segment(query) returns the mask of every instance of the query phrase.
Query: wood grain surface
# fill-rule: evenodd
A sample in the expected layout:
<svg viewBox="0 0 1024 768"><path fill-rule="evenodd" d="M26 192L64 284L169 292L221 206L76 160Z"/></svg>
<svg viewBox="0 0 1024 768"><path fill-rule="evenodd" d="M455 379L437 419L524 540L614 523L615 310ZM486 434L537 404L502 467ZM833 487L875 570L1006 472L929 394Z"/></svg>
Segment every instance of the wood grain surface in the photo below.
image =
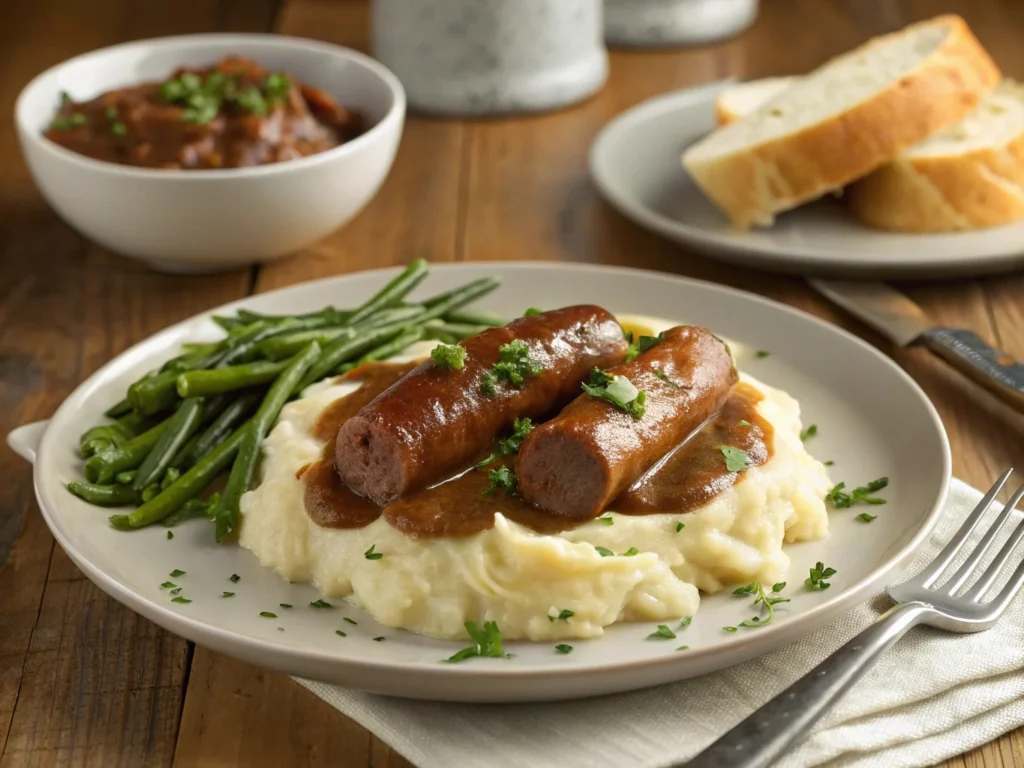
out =
<svg viewBox="0 0 1024 768"><path fill-rule="evenodd" d="M0 122L0 431L48 416L87 375L130 344L191 314L239 297L318 277L407 262L416 256L444 260L546 259L621 264L704 278L761 293L848 327L895 358L926 389L942 416L952 442L955 474L977 486L987 485L1000 470L1024 458L1024 419L954 374L923 350L898 350L818 298L800 280L720 265L667 243L627 222L599 199L588 178L585 158L593 137L613 116L653 95L733 75L741 78L800 73L868 37L944 11L961 12L1007 74L1024 79L1024 1L1010 0L767 0L757 24L738 38L716 46L686 50L612 51L609 84L599 95L577 107L545 115L490 121L460 121L410 117L393 171L380 193L356 220L309 251L265 267L197 279L161 275L86 242L48 208L27 174L9 118ZM285 676L221 656L171 635L105 596L73 566L45 528L34 500L29 467L5 447L0 448L0 707L0 766L298 765L407 766L405 759ZM282 7L270 0L6 0L0 8L0 114L10 115L17 92L35 73L72 55L128 39L187 32L276 30L368 49L367 10L364 2L294 0ZM1024 276L1007 277L900 285L939 323L968 327L1024 359ZM1024 768L1024 730L1017 730L946 765Z"/></svg>

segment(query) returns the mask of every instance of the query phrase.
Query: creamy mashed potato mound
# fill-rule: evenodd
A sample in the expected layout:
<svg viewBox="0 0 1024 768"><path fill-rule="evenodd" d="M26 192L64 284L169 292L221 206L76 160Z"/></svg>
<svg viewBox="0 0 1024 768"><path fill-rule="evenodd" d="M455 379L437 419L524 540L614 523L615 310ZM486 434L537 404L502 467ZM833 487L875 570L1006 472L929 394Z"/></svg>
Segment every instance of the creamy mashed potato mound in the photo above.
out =
<svg viewBox="0 0 1024 768"><path fill-rule="evenodd" d="M496 621L504 638L540 641L601 636L605 627L620 621L665 621L695 614L699 604L699 590L712 594L731 584L758 581L769 584L783 580L790 561L781 545L826 536L828 523L823 499L832 485L823 466L806 452L800 439L801 421L796 400L743 374L740 378L765 394L757 410L775 429L773 456L764 465L744 471L742 480L693 513L629 516L612 513L613 526L593 521L557 535L540 535L498 514L492 529L469 537L412 539L380 519L359 530L328 529L312 523L304 509L303 486L295 472L321 456L324 445L310 434L324 407L358 388L358 383L321 383L305 391L303 398L287 405L265 443L259 486L242 497L241 544L258 555L260 562L291 582L311 582L328 597L348 598L368 611L382 624L441 638L465 639L464 621ZM620 553L636 547L637 556L600 556L596 545ZM563 608L575 612L570 621L551 621ZM363 555L372 546L385 557L371 561ZM644 319L644 325L655 328L669 324Z"/></svg>

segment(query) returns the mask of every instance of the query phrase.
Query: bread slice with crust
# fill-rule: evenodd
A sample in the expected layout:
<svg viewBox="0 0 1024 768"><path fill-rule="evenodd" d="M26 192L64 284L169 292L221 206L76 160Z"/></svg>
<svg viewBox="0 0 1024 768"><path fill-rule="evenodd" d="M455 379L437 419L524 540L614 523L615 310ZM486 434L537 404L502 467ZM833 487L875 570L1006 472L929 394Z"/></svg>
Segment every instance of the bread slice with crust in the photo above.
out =
<svg viewBox="0 0 1024 768"><path fill-rule="evenodd" d="M737 83L723 90L716 99L714 107L717 125L725 125L741 119L756 110L763 104L797 82L799 78L795 76L784 76L782 77L770 77Z"/></svg>
<svg viewBox="0 0 1024 768"><path fill-rule="evenodd" d="M682 163L705 193L739 226L769 225L777 214L839 188L877 168L903 150L968 114L1002 79L999 70L961 18L947 14L873 40L851 52L834 59L798 81L742 119L716 130L684 152Z"/></svg>
<svg viewBox="0 0 1024 768"><path fill-rule="evenodd" d="M872 227L895 231L919 233L969 230L1001 225L1024 220L1024 85L1005 79L998 89L966 118L906 150L895 159L849 187L845 196L850 209L859 220Z"/></svg>

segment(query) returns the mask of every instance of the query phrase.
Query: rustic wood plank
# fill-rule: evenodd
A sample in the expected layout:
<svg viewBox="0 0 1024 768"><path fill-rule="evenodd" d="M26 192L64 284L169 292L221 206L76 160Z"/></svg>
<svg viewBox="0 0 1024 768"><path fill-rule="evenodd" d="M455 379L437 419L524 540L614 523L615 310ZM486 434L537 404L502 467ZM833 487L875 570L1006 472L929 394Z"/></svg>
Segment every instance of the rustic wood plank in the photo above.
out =
<svg viewBox="0 0 1024 768"><path fill-rule="evenodd" d="M0 489L0 543L12 532L18 532L0 576L0 765L167 765L172 757L189 654L186 644L108 598L86 580L54 544L32 499L30 469L6 450L0 452L0 470L8 481ZM48 416L81 379L123 348L188 315L245 294L250 282L248 269L200 281L164 276L86 243L48 209L29 178L8 120L0 124L0 170L5 180L0 195L0 430ZM206 0L145 9L129 0L105 0L89 3L86 13L68 13L64 3L17 0L0 8L0 45L6 54L0 66L0 106L9 115L18 89L35 73L71 55L131 38L223 28L268 29L274 10L271 0L255 2ZM0 564L7 548L0 546Z"/></svg>
<svg viewBox="0 0 1024 768"><path fill-rule="evenodd" d="M323 764L390 766L404 768L410 764L376 738L282 674L261 670L197 647L186 694L175 763L182 766L232 764L244 765ZM260 268L255 287L258 292L329 275L407 263L418 255L435 262L452 260L459 254L460 175L464 129L459 122L409 118L393 170L381 190L367 208L341 230L304 253ZM289 4L282 13L276 28L283 33L323 39L361 50L367 50L367 6L361 3L304 2Z"/></svg>

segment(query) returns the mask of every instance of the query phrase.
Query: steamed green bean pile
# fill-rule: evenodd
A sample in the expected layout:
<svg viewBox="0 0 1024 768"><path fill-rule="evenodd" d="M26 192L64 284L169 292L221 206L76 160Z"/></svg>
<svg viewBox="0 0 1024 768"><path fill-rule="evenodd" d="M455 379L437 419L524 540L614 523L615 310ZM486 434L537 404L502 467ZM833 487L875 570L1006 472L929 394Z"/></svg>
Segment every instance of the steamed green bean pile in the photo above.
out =
<svg viewBox="0 0 1024 768"><path fill-rule="evenodd" d="M504 322L492 314L463 308L498 287L498 279L482 278L414 304L405 299L427 277L427 263L420 258L360 306L350 310L331 307L303 315L267 315L244 310L214 319L227 333L220 342L185 345L180 355L130 385L124 398L105 412L111 421L85 431L78 444L84 462L84 480L68 483L68 491L91 504L108 507L135 506L133 511L109 517L116 529L133 530L160 522L169 527L198 516L213 520L217 542L224 540L238 526L240 497L252 486L260 459L260 447L286 402L311 384L348 371L362 363L394 357L422 338L452 343ZM228 476L222 492L208 493L211 484L226 471Z"/></svg>

